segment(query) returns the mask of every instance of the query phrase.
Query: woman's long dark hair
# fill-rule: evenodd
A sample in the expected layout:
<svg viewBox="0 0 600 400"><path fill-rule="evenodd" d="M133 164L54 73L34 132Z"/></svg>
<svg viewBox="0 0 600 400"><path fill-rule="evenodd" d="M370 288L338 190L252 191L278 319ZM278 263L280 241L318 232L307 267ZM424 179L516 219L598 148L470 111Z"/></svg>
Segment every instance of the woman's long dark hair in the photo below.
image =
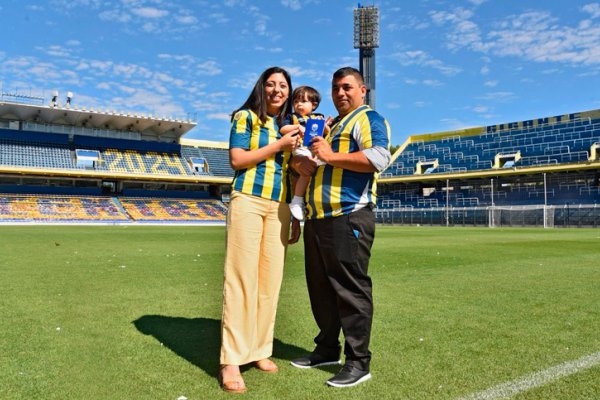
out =
<svg viewBox="0 0 600 400"><path fill-rule="evenodd" d="M237 112L243 109L249 109L258 115L262 123L265 123L268 117L266 100L265 97L265 83L272 74L279 73L283 74L287 82L289 89L288 98L275 117L280 126L285 116L292 112L292 105L291 94L293 90L292 87L291 78L287 71L282 68L274 66L265 70L258 79L250 95L243 105L232 112L232 120Z"/></svg>

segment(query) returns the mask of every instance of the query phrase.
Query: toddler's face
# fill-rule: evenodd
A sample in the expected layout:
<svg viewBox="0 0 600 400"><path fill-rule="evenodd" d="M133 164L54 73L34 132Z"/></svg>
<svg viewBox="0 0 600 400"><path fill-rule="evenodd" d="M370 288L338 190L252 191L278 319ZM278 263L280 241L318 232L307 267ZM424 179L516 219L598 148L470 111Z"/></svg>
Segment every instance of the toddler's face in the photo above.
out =
<svg viewBox="0 0 600 400"><path fill-rule="evenodd" d="M313 110L313 103L306 98L306 96L303 97L305 98L297 98L293 100L293 103L294 111L302 116L306 116L310 114Z"/></svg>

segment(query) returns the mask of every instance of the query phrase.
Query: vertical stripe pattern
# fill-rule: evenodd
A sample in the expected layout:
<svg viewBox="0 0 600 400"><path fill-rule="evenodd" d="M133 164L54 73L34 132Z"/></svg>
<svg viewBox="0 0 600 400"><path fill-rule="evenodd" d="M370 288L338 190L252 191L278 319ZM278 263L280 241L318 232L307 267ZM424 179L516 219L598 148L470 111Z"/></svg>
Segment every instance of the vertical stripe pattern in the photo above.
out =
<svg viewBox="0 0 600 400"><path fill-rule="evenodd" d="M253 166L235 171L232 189L246 194L281 202L289 202L291 194L290 188L291 184L291 179L287 172L291 152L279 152ZM229 144L230 148L240 148L246 150L255 150L266 146L280 139L279 127L274 118L269 117L263 125L255 113L250 110L240 110L234 117L231 128Z"/></svg>
<svg viewBox="0 0 600 400"><path fill-rule="evenodd" d="M329 165L324 165L318 167L311 179L306 195L307 213L307 219L320 219L348 214L361 207L370 203L375 204L376 200L376 173L363 173L347 170ZM391 132L389 124L383 117L366 105L363 105L347 115L331 128L331 132L327 139L333 151L346 154L357 152L376 146L383 147L389 149Z"/></svg>

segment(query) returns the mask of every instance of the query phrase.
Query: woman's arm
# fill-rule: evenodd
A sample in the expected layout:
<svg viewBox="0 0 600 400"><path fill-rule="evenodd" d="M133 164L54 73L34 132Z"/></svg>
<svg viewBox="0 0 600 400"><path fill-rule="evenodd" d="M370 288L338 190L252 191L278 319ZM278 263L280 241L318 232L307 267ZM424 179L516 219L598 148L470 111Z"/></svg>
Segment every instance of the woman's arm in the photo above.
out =
<svg viewBox="0 0 600 400"><path fill-rule="evenodd" d="M288 135L283 136L276 141L258 149L252 150L247 150L240 148L233 148L229 150L230 160L230 164L233 170L244 169L257 164L265 160L275 154L281 151L290 151L297 146L298 140L298 135Z"/></svg>

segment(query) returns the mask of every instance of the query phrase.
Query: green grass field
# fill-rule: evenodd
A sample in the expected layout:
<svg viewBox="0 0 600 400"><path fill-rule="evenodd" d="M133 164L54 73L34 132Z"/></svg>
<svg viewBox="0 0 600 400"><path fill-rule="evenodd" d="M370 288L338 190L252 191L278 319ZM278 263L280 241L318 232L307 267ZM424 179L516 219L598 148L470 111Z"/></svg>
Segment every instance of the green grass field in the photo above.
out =
<svg viewBox="0 0 600 400"><path fill-rule="evenodd" d="M600 352L600 230L391 227L379 227L369 270L374 282L375 314L371 347L373 379L355 388L333 389L323 384L337 369L298 370L289 365L289 360L312 349L316 330L309 307L303 272L303 251L300 244L289 248L275 334L274 360L281 366L279 374L264 374L253 368L244 368L248 399L460 399L510 381ZM176 399L182 395L191 400L233 397L221 391L215 378L218 360L224 232L224 227L168 227L0 226L0 399ZM515 395L515 399L600 399L600 362Z"/></svg>

